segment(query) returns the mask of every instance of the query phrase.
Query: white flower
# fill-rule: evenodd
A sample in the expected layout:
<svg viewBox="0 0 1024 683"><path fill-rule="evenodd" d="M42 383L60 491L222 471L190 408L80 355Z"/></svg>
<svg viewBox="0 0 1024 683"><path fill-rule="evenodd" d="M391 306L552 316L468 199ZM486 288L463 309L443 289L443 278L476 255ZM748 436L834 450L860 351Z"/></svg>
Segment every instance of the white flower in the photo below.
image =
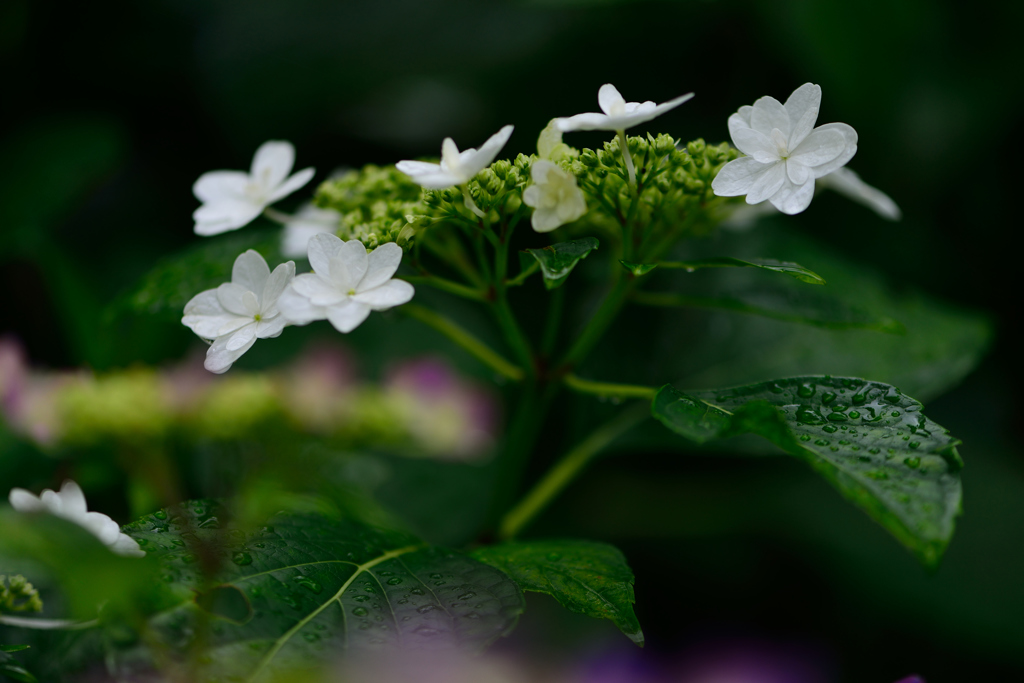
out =
<svg viewBox="0 0 1024 683"><path fill-rule="evenodd" d="M584 195L578 186L575 176L565 171L557 165L544 159L538 159L531 165L531 175L533 183L523 191L523 203L535 209L531 220L535 232L549 232L560 226L578 219L587 212Z"/></svg>
<svg viewBox="0 0 1024 683"><path fill-rule="evenodd" d="M893 200L880 190L864 182L856 172L844 167L837 169L831 173L818 179L818 187L831 189L851 199L867 206L886 219L897 222L902 216L902 212Z"/></svg>
<svg viewBox="0 0 1024 683"><path fill-rule="evenodd" d="M251 222L268 206L302 187L312 179L316 169L307 168L288 177L294 163L295 151L293 145L286 141L267 141L257 150L252 162L250 173L238 171L213 171L202 174L193 186L193 193L203 204L192 214L196 222L194 230L196 234L208 236L240 228Z"/></svg>
<svg viewBox="0 0 1024 683"><path fill-rule="evenodd" d="M278 298L295 276L295 265L292 261L279 265L272 273L263 257L254 250L247 250L234 261L231 282L196 295L186 305L182 322L202 338L212 341L204 364L207 370L218 374L223 373L259 339L278 337L287 323L278 308Z"/></svg>
<svg viewBox="0 0 1024 683"><path fill-rule="evenodd" d="M587 130L623 131L629 128L649 121L691 99L695 93L689 93L664 103L656 105L653 101L640 102L626 102L617 89L611 84L603 84L599 90L598 97L599 105L603 113L584 113L569 117L555 119L558 129L563 132Z"/></svg>
<svg viewBox="0 0 1024 683"><path fill-rule="evenodd" d="M419 161L405 160L398 162L396 168L410 177L412 181L427 189L443 189L455 186L464 185L479 173L490 165L509 138L513 130L513 125L507 125L487 140L479 150L472 148L460 152L451 138L445 138L442 144L441 160L439 164Z"/></svg>
<svg viewBox="0 0 1024 683"><path fill-rule="evenodd" d="M9 502L14 509L20 512L34 513L47 512L72 522L86 529L117 554L132 557L142 557L146 554L134 539L122 533L118 524L109 517L101 513L88 511L86 502L82 489L74 482L69 480L64 482L59 492L47 489L37 497L27 490L15 488L10 491Z"/></svg>
<svg viewBox="0 0 1024 683"><path fill-rule="evenodd" d="M796 214L808 208L814 193L815 180L833 172L847 163L857 151L857 134L851 126L841 123L832 123L815 128L821 96L821 88L808 82L793 92L784 105L771 97L762 97L752 106L741 107L728 121L733 143L745 156L730 162L723 167L712 183L713 191L720 196L745 196L748 204L755 204L768 200L779 210L787 214Z"/></svg>
<svg viewBox="0 0 1024 683"><path fill-rule="evenodd" d="M293 216L282 216L282 221L285 226L282 242L281 249L283 255L290 258L306 257L309 239L317 234L326 233L334 233L339 229L341 221L341 214L333 209L321 209L311 203L307 203Z"/></svg>
<svg viewBox="0 0 1024 683"><path fill-rule="evenodd" d="M310 239L308 245L308 258L315 272L298 275L281 296L279 304L282 313L291 323L303 325L313 321L327 319L340 332L347 333L359 326L373 310L382 311L410 301L415 293L410 283L392 278L400 263L403 251L396 243L385 243L368 254L364 245L356 239L346 242L331 234L319 234Z"/></svg>

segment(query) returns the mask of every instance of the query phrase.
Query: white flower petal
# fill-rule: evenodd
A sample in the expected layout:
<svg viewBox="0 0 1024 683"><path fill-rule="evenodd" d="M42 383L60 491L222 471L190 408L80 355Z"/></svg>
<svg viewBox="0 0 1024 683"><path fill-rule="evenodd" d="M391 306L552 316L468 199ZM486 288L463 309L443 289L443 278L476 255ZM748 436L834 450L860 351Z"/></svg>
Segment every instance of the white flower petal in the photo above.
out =
<svg viewBox="0 0 1024 683"><path fill-rule="evenodd" d="M813 197L815 184L813 178L801 185L797 186L789 182L785 183L782 188L770 198L770 203L781 212L792 215L802 212L809 206Z"/></svg>
<svg viewBox="0 0 1024 683"><path fill-rule="evenodd" d="M49 489L44 489L41 493L39 498L46 510L55 515L61 515L63 512L63 501L58 493Z"/></svg>
<svg viewBox="0 0 1024 683"><path fill-rule="evenodd" d="M350 332L360 325L368 316L371 311L371 307L364 303L349 300L344 303L333 306L327 309L327 319L339 332L346 333Z"/></svg>
<svg viewBox="0 0 1024 683"><path fill-rule="evenodd" d="M280 314L272 318L262 320L257 324L256 337L260 339L277 337L281 334L284 328L288 325L288 321L284 316Z"/></svg>
<svg viewBox="0 0 1024 683"><path fill-rule="evenodd" d="M129 557L134 557L141 558L147 554L140 547L137 541L124 533L120 533L114 544L110 546L112 551L119 555Z"/></svg>
<svg viewBox="0 0 1024 683"><path fill-rule="evenodd" d="M523 192L523 203L528 206L536 209L540 204L542 200L542 190L536 183L527 187ZM536 165L537 161L533 163Z"/></svg>
<svg viewBox="0 0 1024 683"><path fill-rule="evenodd" d="M855 130L849 125L842 123L830 123L818 127L814 131L836 131L842 134L846 142L844 150L836 157L832 160L818 166L813 167L813 171L818 178L822 177L846 165L853 157L856 153L857 149L858 136Z"/></svg>
<svg viewBox="0 0 1024 683"><path fill-rule="evenodd" d="M193 218L196 222L194 229L195 233L202 236L210 236L243 227L259 216L264 208L262 204L255 204L247 200L222 200L214 204L206 204L193 211Z"/></svg>
<svg viewBox="0 0 1024 683"><path fill-rule="evenodd" d="M805 165L796 159L790 159L785 163L789 180L795 185L800 186L808 182L809 179L813 179L813 175L810 169Z"/></svg>
<svg viewBox="0 0 1024 683"><path fill-rule="evenodd" d="M531 225L535 232L542 233L550 232L556 229L565 223L555 211L547 210L535 210L531 218Z"/></svg>
<svg viewBox="0 0 1024 683"><path fill-rule="evenodd" d="M120 533L120 526L109 517L101 513L95 512L85 512L70 519L78 524L98 538L104 545L111 546L116 542Z"/></svg>
<svg viewBox="0 0 1024 683"><path fill-rule="evenodd" d="M769 198L775 194L787 182L785 164L783 163L777 163L768 167L755 181L746 195L746 202L749 204L756 204Z"/></svg>
<svg viewBox="0 0 1024 683"><path fill-rule="evenodd" d="M796 149L807 137L812 131L818 115L818 110L814 108L805 111L804 116L794 123L794 127L789 139L788 144L789 149Z"/></svg>
<svg viewBox="0 0 1024 683"><path fill-rule="evenodd" d="M754 104L750 121L751 128L769 137L773 129L779 129L787 139L792 128L789 115L783 104L771 96L760 97Z"/></svg>
<svg viewBox="0 0 1024 683"><path fill-rule="evenodd" d="M603 114L597 113L583 113L574 116L555 119L557 128L564 133L565 132L593 130L614 130L608 126L609 117Z"/></svg>
<svg viewBox="0 0 1024 683"><path fill-rule="evenodd" d="M250 174L253 180L268 193L281 184L290 172L294 164L295 154L294 146L289 141L267 141L260 146L255 154L252 162Z"/></svg>
<svg viewBox="0 0 1024 683"><path fill-rule="evenodd" d="M216 203L222 200L233 200L244 199L246 188L250 180L248 175L240 171L211 171L200 176L193 185L193 193L202 203Z"/></svg>
<svg viewBox="0 0 1024 683"><path fill-rule="evenodd" d="M19 512L40 512L46 509L39 497L24 489L19 488L15 488L10 491L8 500L13 509Z"/></svg>
<svg viewBox="0 0 1024 683"><path fill-rule="evenodd" d="M847 143L842 133L836 130L817 128L808 135L798 148L791 150L790 158L799 162L811 168L817 167L827 163L840 156L844 151Z"/></svg>
<svg viewBox="0 0 1024 683"><path fill-rule="evenodd" d="M84 493L78 484L70 480L65 480L62 484L59 494L63 513L74 516L80 516L87 514L87 503Z"/></svg>
<svg viewBox="0 0 1024 683"><path fill-rule="evenodd" d="M250 292L262 292L270 274L270 269L264 258L256 250L249 249L238 256L233 264L232 275L232 283L239 285Z"/></svg>
<svg viewBox="0 0 1024 683"><path fill-rule="evenodd" d="M331 281L318 274L307 273L296 276L288 287L278 300L278 310L283 311L281 302L288 290L306 299L314 306L330 306L344 301L348 296L347 291L338 287Z"/></svg>
<svg viewBox="0 0 1024 683"><path fill-rule="evenodd" d="M273 203L291 194L306 185L315 175L315 168L311 167L300 170L274 189L267 199L267 204Z"/></svg>
<svg viewBox="0 0 1024 683"><path fill-rule="evenodd" d="M368 290L381 285L388 281L396 272L403 256L403 249L394 243L387 243L379 246L368 254L368 267L366 273L355 289L360 292Z"/></svg>
<svg viewBox="0 0 1024 683"><path fill-rule="evenodd" d="M753 110L753 107L749 105L744 105L734 114L729 117L728 124L731 138L735 141L735 131L742 129L747 129L751 128L750 121Z"/></svg>
<svg viewBox="0 0 1024 683"><path fill-rule="evenodd" d="M344 243L342 247L330 261L330 281L343 292L356 289L360 281L366 273L368 268L368 256L365 246L357 240L351 240Z"/></svg>
<svg viewBox="0 0 1024 683"><path fill-rule="evenodd" d="M599 106L604 113L610 116L623 113L625 109L626 102L614 85L608 83L601 86L598 93L598 98Z"/></svg>
<svg viewBox="0 0 1024 683"><path fill-rule="evenodd" d="M230 369L231 365L247 351L254 343L256 338L254 334L247 345L230 350L226 348L232 336L228 335L220 338L214 341L207 351L204 367L209 371L219 375Z"/></svg>
<svg viewBox="0 0 1024 683"><path fill-rule="evenodd" d="M295 289L296 282L305 275L300 275L295 278L278 299L278 308L282 317L291 324L298 325L304 325L314 321L327 319L327 308L313 304L309 298L299 293Z"/></svg>
<svg viewBox="0 0 1024 683"><path fill-rule="evenodd" d="M440 164L428 162L411 160L401 160L396 165L396 169L407 175L413 176L429 174L435 174L441 172L441 168Z"/></svg>
<svg viewBox="0 0 1024 683"><path fill-rule="evenodd" d="M226 339L224 348L228 351L233 352L239 349L248 349L256 338L257 324L259 323L253 322L248 325L225 337L219 339Z"/></svg>
<svg viewBox="0 0 1024 683"><path fill-rule="evenodd" d="M721 169L712 182L712 188L717 196L740 196L748 193L758 178L768 169L770 165L759 162L751 157L742 157L729 162Z"/></svg>
<svg viewBox="0 0 1024 683"><path fill-rule="evenodd" d="M295 265L292 260L277 266L267 279L260 298L260 310L265 315L272 315L277 311L276 303L282 292L295 276Z"/></svg>
<svg viewBox="0 0 1024 683"><path fill-rule="evenodd" d="M392 279L377 287L360 292L352 297L353 301L367 305L374 310L383 310L406 303L412 299L415 293L413 286L407 282L400 280Z"/></svg>
<svg viewBox="0 0 1024 683"><path fill-rule="evenodd" d="M734 143L739 150L761 163L771 163L780 160L778 145L769 137L771 130L767 135L753 129L738 129L734 138Z"/></svg>
<svg viewBox="0 0 1024 683"><path fill-rule="evenodd" d="M880 190L864 182L857 173L844 166L818 179L820 186L824 188L830 188L851 199L867 206L886 219L894 221L900 220L902 214L897 204L887 195Z"/></svg>
<svg viewBox="0 0 1024 683"><path fill-rule="evenodd" d="M812 129L820 107L821 95L821 87L811 83L805 83L794 91L787 99L784 105L794 132L789 135L794 148L800 141L793 141L798 125L809 113L814 112L810 125Z"/></svg>
<svg viewBox="0 0 1024 683"><path fill-rule="evenodd" d="M515 127L511 125L506 125L488 139L478 150L474 150L467 158L460 160L460 171L467 182L490 165L507 142Z"/></svg>
<svg viewBox="0 0 1024 683"><path fill-rule="evenodd" d="M314 272L326 279L330 279L330 261L341 249L344 243L341 239L332 234L325 233L316 235L309 240L307 256Z"/></svg>
<svg viewBox="0 0 1024 683"><path fill-rule="evenodd" d="M217 288L217 299L221 306L228 312L237 316L246 317L251 317L245 298L246 293L251 294L248 289L240 285L233 283L224 283Z"/></svg>

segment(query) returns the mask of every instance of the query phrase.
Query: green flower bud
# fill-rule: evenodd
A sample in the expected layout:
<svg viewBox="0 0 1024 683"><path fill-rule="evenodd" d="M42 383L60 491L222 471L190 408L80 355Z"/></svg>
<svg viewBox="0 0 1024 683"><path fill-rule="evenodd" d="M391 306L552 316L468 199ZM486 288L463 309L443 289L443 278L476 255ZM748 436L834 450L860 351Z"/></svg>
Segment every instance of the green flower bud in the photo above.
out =
<svg viewBox="0 0 1024 683"><path fill-rule="evenodd" d="M0 574L0 613L25 612L42 612L43 604L36 589L21 575L6 576Z"/></svg>
<svg viewBox="0 0 1024 683"><path fill-rule="evenodd" d="M665 134L661 134L654 139L652 143L656 153L660 156L669 156L676 152L675 141L670 135Z"/></svg>
<svg viewBox="0 0 1024 683"><path fill-rule="evenodd" d="M507 160L498 160L493 163L490 170L499 178L504 180L507 176L509 172L513 167L511 162Z"/></svg>
<svg viewBox="0 0 1024 683"><path fill-rule="evenodd" d="M696 194L702 192L705 188L705 184L702 180L692 177L688 177L684 184L687 191Z"/></svg>
<svg viewBox="0 0 1024 683"><path fill-rule="evenodd" d="M597 166L601 163L597 153L593 150L589 149L584 149L581 153L579 159L581 165L588 168L593 168Z"/></svg>
<svg viewBox="0 0 1024 683"><path fill-rule="evenodd" d="M703 155L706 147L705 141L701 137L687 144L687 149L691 157L698 157Z"/></svg>

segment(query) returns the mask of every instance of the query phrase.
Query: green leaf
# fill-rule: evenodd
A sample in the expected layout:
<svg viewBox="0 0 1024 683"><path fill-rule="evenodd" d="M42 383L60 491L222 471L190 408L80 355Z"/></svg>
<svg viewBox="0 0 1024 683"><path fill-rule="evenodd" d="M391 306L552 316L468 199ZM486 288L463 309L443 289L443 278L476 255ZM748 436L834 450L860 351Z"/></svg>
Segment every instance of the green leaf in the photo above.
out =
<svg viewBox="0 0 1024 683"><path fill-rule="evenodd" d="M267 672L337 655L342 650L377 649L391 645L431 647L456 646L478 652L513 628L525 605L519 587L505 574L468 556L428 544L406 533L382 529L311 506L307 511L280 513L254 533L224 524L225 510L210 501L195 501L148 516L124 529L160 562L166 588L165 608L151 623L164 642L184 652L201 619L212 622L208 676L254 679ZM212 570L210 578L201 573L204 566Z"/></svg>
<svg viewBox="0 0 1024 683"><path fill-rule="evenodd" d="M0 646L0 678L4 677L24 683L36 683L37 679L28 671L17 663L17 661L7 652L19 650L7 650L5 646ZM18 649L24 649L28 646L23 646Z"/></svg>
<svg viewBox="0 0 1024 683"><path fill-rule="evenodd" d="M633 641L642 646L644 642L643 633L633 610L634 599L634 576L623 555L619 550L607 544L580 540L546 540L541 541L514 542L479 548L472 553L474 557L501 570L513 578L523 590L544 593L555 597L561 605L573 612L611 620Z"/></svg>
<svg viewBox="0 0 1024 683"><path fill-rule="evenodd" d="M529 249L525 251L534 257L540 266L546 287L550 290L562 285L577 263L599 247L599 241L593 237L585 237L578 239L559 243L540 249Z"/></svg>
<svg viewBox="0 0 1024 683"><path fill-rule="evenodd" d="M874 314L858 306L849 304L826 293L811 294L803 290L765 290L759 289L716 297L660 292L637 292L633 299L639 304L662 307L685 307L724 310L766 317L784 321L811 325L827 329L866 329L894 334L905 334L905 327L899 322L888 317Z"/></svg>
<svg viewBox="0 0 1024 683"><path fill-rule="evenodd" d="M825 284L825 279L816 273L796 263L771 259L752 259L746 260L730 257L715 257L688 261L670 262L661 262L656 265L666 269L684 269L688 272L693 272L699 269L710 268L737 267L753 267L786 274L804 283L820 285Z"/></svg>
<svg viewBox="0 0 1024 683"><path fill-rule="evenodd" d="M153 314L166 313L180 316L185 304L198 293L230 281L234 260L247 249L254 249L266 258L272 271L280 263L286 261L279 252L280 234L279 229L263 230L249 228L242 231L215 238L208 238L156 265L124 300L121 305L137 313Z"/></svg>
<svg viewBox="0 0 1024 683"><path fill-rule="evenodd" d="M7 653L11 653L23 651L28 649L31 647L28 645L8 645L0 644L0 652Z"/></svg>
<svg viewBox="0 0 1024 683"><path fill-rule="evenodd" d="M958 473L963 464L955 447L961 442L949 436L947 430L923 416L921 404L890 385L858 379L810 376L783 379L730 389L683 393L666 384L658 393L652 405L653 415L670 429L698 443L748 433L759 434L792 455L805 460L844 495L878 521L929 566L936 565L953 535L955 519L961 511L961 485Z"/></svg>

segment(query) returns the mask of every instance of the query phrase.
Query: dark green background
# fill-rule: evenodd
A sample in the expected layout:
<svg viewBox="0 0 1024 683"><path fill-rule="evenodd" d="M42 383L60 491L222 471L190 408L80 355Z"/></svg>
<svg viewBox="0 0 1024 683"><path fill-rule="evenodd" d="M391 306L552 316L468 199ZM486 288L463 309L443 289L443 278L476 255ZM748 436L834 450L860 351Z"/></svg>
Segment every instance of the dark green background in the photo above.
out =
<svg viewBox="0 0 1024 683"><path fill-rule="evenodd" d="M896 291L919 291L990 315L997 332L992 352L965 384L929 404L929 415L964 439L966 512L943 567L930 576L904 551L796 463L680 459L677 454L607 461L592 470L534 532L592 537L618 542L637 570L638 615L649 637L644 659L660 663L719 642L753 642L802 651L841 681L891 681L916 670L931 681L1011 680L1024 675L1024 469L1013 428L1021 423L1019 342L1008 330L1020 312L1018 267L1007 245L1021 223L1013 137L1021 120L1021 5L999 3L772 0L736 2L480 2L449 0L359 2L235 0L150 0L71 3L7 0L0 7L0 47L4 105L0 112L0 284L4 302L0 331L20 337L37 365L104 369L180 358L195 342L178 323L108 316L109 305L161 257L197 240L192 234L190 184L206 169L247 167L252 151L267 138L287 138L297 145L299 166L315 165L319 171L436 153L445 134L470 147L508 122L518 126L506 151L533 151L536 134L550 117L595 109L597 86L611 80L630 99L661 101L693 89L697 97L653 126L682 138L727 139L727 114L767 93L782 99L804 81L820 83L824 94L820 122L843 121L857 128L861 146L850 167L898 201L906 217L894 225L836 196L824 195L791 223L844 256L872 265ZM587 653L599 646L632 647L608 625L568 619L536 600L509 648L526 651ZM252 366L279 358L253 353ZM580 135L575 144L594 144L600 138Z"/></svg>

